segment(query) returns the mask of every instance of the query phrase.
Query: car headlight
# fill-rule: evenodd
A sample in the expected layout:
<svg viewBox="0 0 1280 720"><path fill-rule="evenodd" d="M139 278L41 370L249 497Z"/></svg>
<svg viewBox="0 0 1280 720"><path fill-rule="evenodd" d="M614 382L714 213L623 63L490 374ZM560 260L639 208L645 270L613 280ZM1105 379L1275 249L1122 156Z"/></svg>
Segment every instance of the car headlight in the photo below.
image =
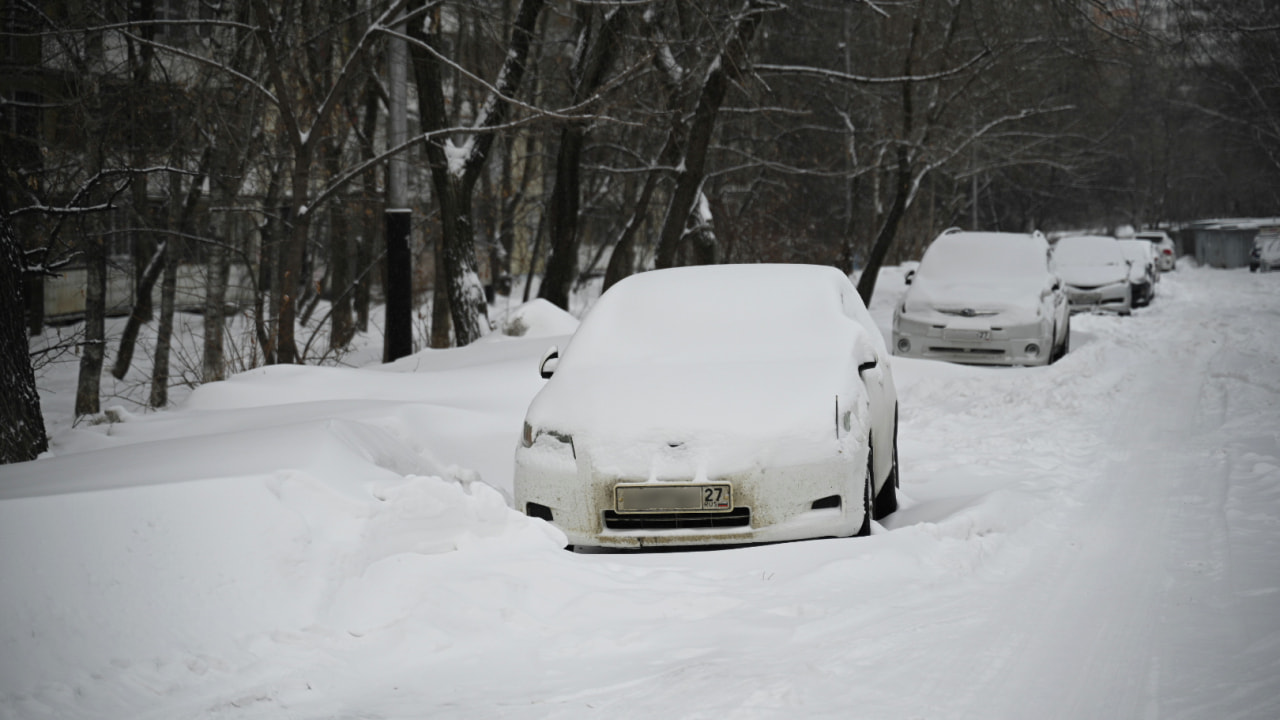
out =
<svg viewBox="0 0 1280 720"><path fill-rule="evenodd" d="M536 429L526 420L524 423L521 440L523 447L531 447L541 438L545 436L560 443L568 446L576 460L576 450L573 443L573 439L570 434L544 429Z"/></svg>

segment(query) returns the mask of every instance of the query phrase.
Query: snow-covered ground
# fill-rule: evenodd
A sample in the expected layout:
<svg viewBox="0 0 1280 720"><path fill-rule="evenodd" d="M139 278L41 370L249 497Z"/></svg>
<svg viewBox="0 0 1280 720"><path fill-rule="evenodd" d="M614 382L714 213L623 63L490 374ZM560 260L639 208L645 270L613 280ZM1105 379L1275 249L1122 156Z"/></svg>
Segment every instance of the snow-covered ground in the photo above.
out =
<svg viewBox="0 0 1280 720"><path fill-rule="evenodd" d="M0 718L996 718L1280 718L1280 276L1184 267L1162 279L1155 303L1130 317L1076 316L1068 357L1047 368L985 369L894 358L901 403L902 509L867 537L697 552L575 555L559 549L559 533L508 508L512 460L524 410L539 386L537 359L570 324L550 313L531 313L529 334L362 368L275 367L253 370L191 392L175 411L114 413L115 422L69 428L70 391L51 368L44 406L56 429L52 457L0 469ZM885 331L903 287L898 269L885 271L871 312Z"/></svg>

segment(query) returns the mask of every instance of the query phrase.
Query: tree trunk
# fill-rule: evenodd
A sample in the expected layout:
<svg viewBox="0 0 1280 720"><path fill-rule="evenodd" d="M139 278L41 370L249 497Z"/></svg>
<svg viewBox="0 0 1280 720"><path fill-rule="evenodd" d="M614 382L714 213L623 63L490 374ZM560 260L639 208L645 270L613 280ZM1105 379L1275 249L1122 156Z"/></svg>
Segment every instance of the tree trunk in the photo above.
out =
<svg viewBox="0 0 1280 720"><path fill-rule="evenodd" d="M259 226L258 261L258 273L254 303L255 328L259 344L262 350L264 364L271 365L276 363L275 343L276 333L275 310L278 306L276 298L278 291L277 273L279 240L278 240L280 221L277 217L279 210L279 169L277 165L271 173L265 198L263 202L264 222Z"/></svg>
<svg viewBox="0 0 1280 720"><path fill-rule="evenodd" d="M177 272L179 264L179 252L166 253L164 277L161 286L161 305L158 326L149 402L150 407L161 408L167 405L170 373L170 355L175 305Z"/></svg>
<svg viewBox="0 0 1280 720"><path fill-rule="evenodd" d="M505 122L510 107L503 98L516 95L523 76L535 26L546 0L520 0L508 49L493 93L485 101L461 163L450 163L450 152L457 149L441 132L451 124L444 98L444 78L438 57L417 44L411 47L419 98L421 130L431 134L425 145L440 215L441 249L436 262L444 262L454 336L458 345L468 345L488 330L486 297L476 270L474 226L471 210L471 192L485 165L494 141L494 134L490 129ZM442 43L437 33L441 23L438 17L429 21L433 31L428 35L422 23L410 23L410 34L420 42L437 48ZM422 0L410 3L410 10L422 7Z"/></svg>
<svg viewBox="0 0 1280 720"><path fill-rule="evenodd" d="M438 349L451 347L452 329L452 324L448 290L448 271L442 259L443 248L438 239L435 245L432 293L432 315L430 335L430 347Z"/></svg>
<svg viewBox="0 0 1280 720"><path fill-rule="evenodd" d="M549 205L550 250L538 296L568 311L570 291L577 274L577 262L581 241L579 231L580 181L580 163L587 129L579 123L571 123L563 129L557 158L555 183ZM578 5L577 17L578 31L578 46L587 50L577 54L570 70L573 86L572 100L575 105L582 103L601 85L613 61L618 43L618 31L627 14L625 7L614 9L606 18L600 29L599 37L592 41L592 5Z"/></svg>
<svg viewBox="0 0 1280 720"><path fill-rule="evenodd" d="M223 221L223 231L218 234L211 246L206 269L206 292L203 322L204 330L202 362L202 383L215 382L225 378L224 350L223 334L225 330L226 298L229 270L228 243L230 239Z"/></svg>
<svg viewBox="0 0 1280 720"><path fill-rule="evenodd" d="M298 361L298 352L295 336L298 312L306 282L303 276L305 248L309 232L310 210L307 205L311 159L311 147L309 143L304 143L295 148L290 212L280 256L280 302L278 311L277 344L277 361L282 364L292 364Z"/></svg>
<svg viewBox="0 0 1280 720"><path fill-rule="evenodd" d="M0 207L0 464L33 460L49 448L31 361L23 308L22 293L26 265L23 252L4 209Z"/></svg>
<svg viewBox="0 0 1280 720"><path fill-rule="evenodd" d="M192 178L184 202L176 211L171 208L170 227L176 231L176 237L168 243L171 247L165 256L165 267L161 290L161 305L152 375L152 381L149 403L152 408L159 408L167 405L170 373L170 357L176 296L177 275L183 255L184 238L193 234L193 220L209 168L211 149L207 146L200 160L198 173ZM170 193L173 204L181 194L181 182L175 175Z"/></svg>
<svg viewBox="0 0 1280 720"><path fill-rule="evenodd" d="M579 245L578 223L580 186L579 164L586 133L580 126L569 126L562 131L555 173L555 183L549 203L549 224L550 248L538 296L563 309L568 310L570 290L576 276Z"/></svg>
<svg viewBox="0 0 1280 720"><path fill-rule="evenodd" d="M156 247L148 263L137 280L135 287L135 297L130 315L127 320L117 351L117 358L112 370L112 375L117 379L123 379L129 370L136 345L136 340L141 326L153 317L151 297L155 284L164 268L167 244L167 240ZM145 295L147 299L145 304L139 299Z"/></svg>
<svg viewBox="0 0 1280 720"><path fill-rule="evenodd" d="M749 0L744 6L736 26L720 54L712 64L701 90L690 127L681 171L677 175L676 186L672 194L655 253L655 268L665 268L674 266L689 217L705 176L705 162L715 127L716 119L730 81L730 73L740 74L746 59L746 49L763 17L764 7L760 0Z"/></svg>
<svg viewBox="0 0 1280 720"><path fill-rule="evenodd" d="M329 260L330 274L329 293L332 306L330 317L330 349L344 348L351 340L354 334L352 314L352 285L354 280L351 260L352 246L348 215L350 211L344 196L331 201L329 212ZM329 153L327 160L329 176L334 178L340 171L340 156L341 148L331 144L327 149Z"/></svg>
<svg viewBox="0 0 1280 720"><path fill-rule="evenodd" d="M105 238L97 228L96 219L92 224L96 228L85 235L85 247L86 286L85 291L84 339L79 372L74 414L78 417L100 413L100 386L105 354L106 262Z"/></svg>
<svg viewBox="0 0 1280 720"><path fill-rule="evenodd" d="M915 120L912 76L914 65L914 55L921 29L921 16L919 8L913 22L907 49L904 59L902 77L907 79L901 83L902 127L896 150L896 165L893 203L881 227L869 254L868 260L856 288L864 303L869 307L878 277L878 273L895 238L898 227L906 210L910 198L912 179L912 164L907 144L912 136Z"/></svg>

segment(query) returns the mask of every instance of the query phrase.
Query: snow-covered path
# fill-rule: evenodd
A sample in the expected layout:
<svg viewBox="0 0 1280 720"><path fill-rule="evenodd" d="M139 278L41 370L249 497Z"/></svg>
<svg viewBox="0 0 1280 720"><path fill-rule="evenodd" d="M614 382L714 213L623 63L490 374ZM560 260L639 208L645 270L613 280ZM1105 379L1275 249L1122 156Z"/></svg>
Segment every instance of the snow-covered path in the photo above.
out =
<svg viewBox="0 0 1280 720"><path fill-rule="evenodd" d="M345 426L325 428L374 458L378 471L395 477L373 483L374 502L350 487L336 494L315 461L289 477L240 477L222 487L245 507L241 543L259 544L262 557L243 565L264 575L273 567L297 582L257 587L242 580L237 595L260 593L263 612L161 607L154 636L116 657L97 634L103 619L138 611L86 601L39 606L41 577L75 577L75 542L36 563L17 561L7 549L1 570L25 584L0 590L0 668L18 663L17 652L49 654L46 666L24 668L24 682L0 679L0 717L119 718L1027 718L1280 718L1280 282L1278 277L1191 268L1165 276L1154 304L1130 317L1074 317L1071 354L1049 368L988 369L895 359L901 399L902 508L870 537L701 552L575 555L561 551L540 525L509 514L487 488L412 476L413 451L440 467L460 461L414 430L431 412L300 402L295 433L325 411L386 433L371 441ZM125 504L199 501L205 481L184 484L0 501L0 541L39 544L54 535L49 518L84 505L120 512ZM466 400L457 383L449 383L450 429L475 409L477 466L499 467L518 430L521 401ZM207 418L188 414L121 427L120 438L190 437L195 422L224 431L227 418L259 428L288 424L289 404L252 409L249 402ZM527 362L490 365L506 395L525 386L507 376L529 370ZM872 312L885 325L901 283L884 282ZM302 381L271 374L261 381L294 403ZM22 637L28 628L61 644L54 653ZM178 558L149 572L201 573ZM504 351L536 361L537 342ZM89 595L113 575L106 569L82 589ZM108 534L58 528L93 543ZM510 479L491 470L485 479L504 490ZM210 510L234 521L234 507ZM224 576L235 559L214 566Z"/></svg>

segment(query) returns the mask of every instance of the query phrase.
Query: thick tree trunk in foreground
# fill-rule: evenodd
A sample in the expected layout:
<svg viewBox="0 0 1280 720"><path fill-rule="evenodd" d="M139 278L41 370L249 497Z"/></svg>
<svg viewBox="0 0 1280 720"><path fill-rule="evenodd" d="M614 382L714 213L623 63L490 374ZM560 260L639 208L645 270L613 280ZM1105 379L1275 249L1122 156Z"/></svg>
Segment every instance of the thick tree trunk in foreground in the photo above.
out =
<svg viewBox="0 0 1280 720"><path fill-rule="evenodd" d="M0 209L0 464L33 460L49 448L29 353L22 295L25 265L22 249L4 211Z"/></svg>
<svg viewBox="0 0 1280 720"><path fill-rule="evenodd" d="M440 17L429 21L429 32L419 23L410 23L410 36L417 41L411 49L419 98L421 131L431 134L425 147L440 215L441 249L436 258L447 270L447 289L455 339L459 346L470 344L487 331L487 302L477 272L471 194L489 156L495 136L491 129L504 123L511 109L503 98L516 96L523 77L536 23L546 0L521 0L517 10L506 55L494 89L479 111L473 132L461 148L442 134L452 123L444 98L444 71L438 57L422 46L441 48ZM422 1L410 3L410 11L422 7ZM450 155L463 150L460 160Z"/></svg>

